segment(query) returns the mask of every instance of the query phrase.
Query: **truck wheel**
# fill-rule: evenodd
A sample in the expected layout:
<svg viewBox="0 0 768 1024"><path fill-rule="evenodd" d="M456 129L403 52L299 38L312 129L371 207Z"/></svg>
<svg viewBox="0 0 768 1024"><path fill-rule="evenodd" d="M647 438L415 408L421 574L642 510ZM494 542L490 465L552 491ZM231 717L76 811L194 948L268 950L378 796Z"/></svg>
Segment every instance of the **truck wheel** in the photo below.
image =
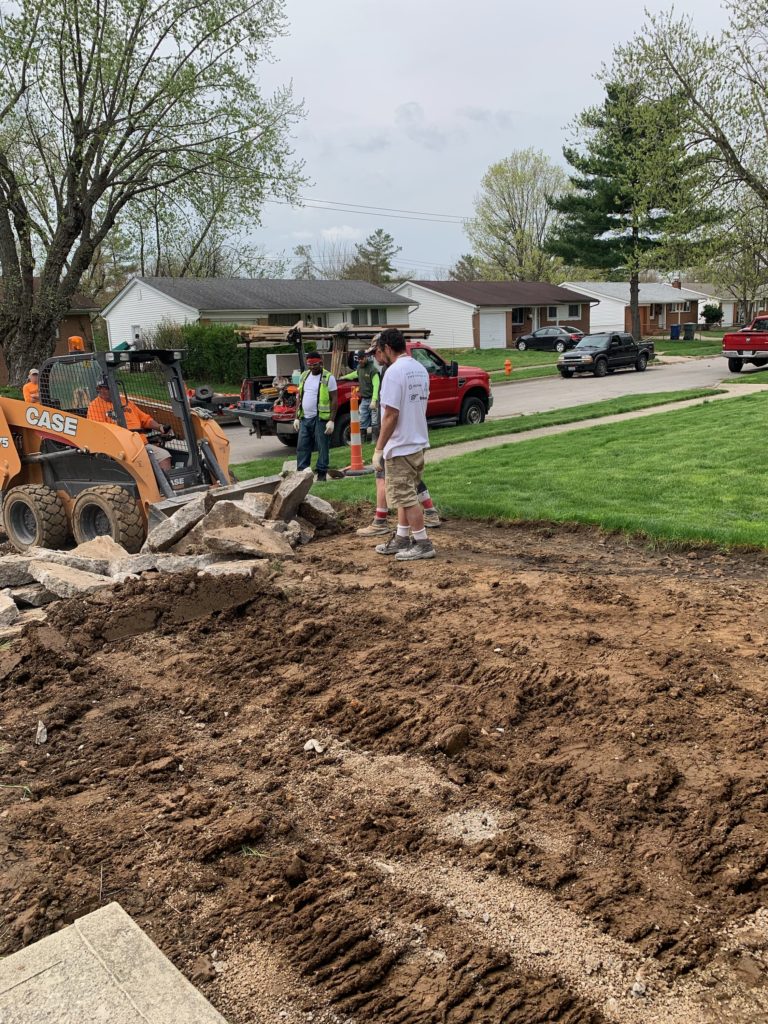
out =
<svg viewBox="0 0 768 1024"><path fill-rule="evenodd" d="M768 359L757 359L753 360L753 365L758 368L760 368L768 364Z"/></svg>
<svg viewBox="0 0 768 1024"><path fill-rule="evenodd" d="M482 400L476 397L466 397L462 404L459 419L459 424L475 425L480 424L484 421L486 413L485 406Z"/></svg>
<svg viewBox="0 0 768 1024"><path fill-rule="evenodd" d="M281 434L277 434L277 440L284 445L288 447L296 448L298 443L298 434L291 435Z"/></svg>
<svg viewBox="0 0 768 1024"><path fill-rule="evenodd" d="M79 545L102 536L109 536L131 554L139 551L145 538L145 524L138 502L125 488L117 485L106 485L85 489L77 498L74 504L72 516L74 537Z"/></svg>
<svg viewBox="0 0 768 1024"><path fill-rule="evenodd" d="M516 348L520 351L525 351L527 348L527 343L521 339L516 342Z"/></svg>
<svg viewBox="0 0 768 1024"><path fill-rule="evenodd" d="M3 515L6 533L11 544L19 551L23 551L32 546L54 549L62 547L69 534L66 512L63 503L54 489L41 485L28 485L10 489L3 503Z"/></svg>
<svg viewBox="0 0 768 1024"><path fill-rule="evenodd" d="M740 373L743 368L743 362L741 359L733 358L728 358L728 367L730 372L735 373Z"/></svg>
<svg viewBox="0 0 768 1024"><path fill-rule="evenodd" d="M566 347L565 343L562 341L557 341L555 345L555 351L561 353L565 351Z"/></svg>
<svg viewBox="0 0 768 1024"><path fill-rule="evenodd" d="M195 396L198 400L205 401L210 401L214 396L214 392L212 388L206 385L204 385L195 389Z"/></svg>
<svg viewBox="0 0 768 1024"><path fill-rule="evenodd" d="M349 445L351 436L350 427L351 418L349 413L345 413L337 417L333 434L331 436L330 447L340 447Z"/></svg>
<svg viewBox="0 0 768 1024"><path fill-rule="evenodd" d="M641 372L646 370L648 361L647 356L642 352L638 357L636 361L635 366L636 371Z"/></svg>
<svg viewBox="0 0 768 1024"><path fill-rule="evenodd" d="M608 365L606 359L598 359L594 367L594 377L603 377L607 375L608 369Z"/></svg>
<svg viewBox="0 0 768 1024"><path fill-rule="evenodd" d="M574 374L574 370L569 368L564 368L559 371L562 377L566 379L572 378Z"/></svg>
<svg viewBox="0 0 768 1024"><path fill-rule="evenodd" d="M250 428L252 421L250 418L243 416L238 416L238 420L241 426L248 428Z"/></svg>

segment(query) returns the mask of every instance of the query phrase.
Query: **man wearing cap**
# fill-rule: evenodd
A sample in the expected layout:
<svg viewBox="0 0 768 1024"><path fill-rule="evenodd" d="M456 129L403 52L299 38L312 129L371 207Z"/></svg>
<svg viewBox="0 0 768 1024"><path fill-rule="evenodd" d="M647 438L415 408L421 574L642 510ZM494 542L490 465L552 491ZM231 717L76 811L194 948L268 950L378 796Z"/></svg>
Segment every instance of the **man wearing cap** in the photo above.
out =
<svg viewBox="0 0 768 1024"><path fill-rule="evenodd" d="M338 404L337 383L333 375L324 369L321 354L312 351L305 358L307 369L301 374L297 396L296 415L293 425L298 434L297 451L297 469L300 471L311 467L311 457L314 450L318 451L316 472L318 481L325 482L329 465L329 440L334 430L336 413Z"/></svg>
<svg viewBox="0 0 768 1024"><path fill-rule="evenodd" d="M359 408L361 439L376 442L379 432L379 393L381 381L381 373L369 350L359 349L356 354L358 368L340 379L351 380L357 379L361 399Z"/></svg>
<svg viewBox="0 0 768 1024"><path fill-rule="evenodd" d="M126 428L139 433L148 451L155 455L160 468L167 473L171 467L171 457L166 450L158 446L148 444L146 436L142 431L151 430L161 433L170 433L172 429L159 423L129 400L127 399L121 403ZM87 411L87 418L94 421L114 424L120 426L115 415L108 380L102 376L97 383L97 396L90 404Z"/></svg>
<svg viewBox="0 0 768 1024"><path fill-rule="evenodd" d="M39 403L39 371L35 367L29 370L27 382L22 387L24 401L31 404Z"/></svg>

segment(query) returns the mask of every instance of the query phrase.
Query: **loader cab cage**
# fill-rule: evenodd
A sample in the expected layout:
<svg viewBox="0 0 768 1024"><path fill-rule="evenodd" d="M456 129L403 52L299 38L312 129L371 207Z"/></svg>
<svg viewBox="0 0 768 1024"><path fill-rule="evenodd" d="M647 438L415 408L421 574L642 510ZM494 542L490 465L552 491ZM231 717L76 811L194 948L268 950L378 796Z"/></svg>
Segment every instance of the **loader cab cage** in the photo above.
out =
<svg viewBox="0 0 768 1024"><path fill-rule="evenodd" d="M75 353L50 359L42 367L40 373L40 400L42 404L79 416L127 427L125 412L129 404L158 423L171 427L173 439L152 439L152 443L160 443L170 456L172 465L168 475L176 490L209 483L210 468L204 465L195 438L188 401L179 364L184 352L177 350L138 350L101 353ZM109 401L99 395L96 384L105 379L109 389Z"/></svg>

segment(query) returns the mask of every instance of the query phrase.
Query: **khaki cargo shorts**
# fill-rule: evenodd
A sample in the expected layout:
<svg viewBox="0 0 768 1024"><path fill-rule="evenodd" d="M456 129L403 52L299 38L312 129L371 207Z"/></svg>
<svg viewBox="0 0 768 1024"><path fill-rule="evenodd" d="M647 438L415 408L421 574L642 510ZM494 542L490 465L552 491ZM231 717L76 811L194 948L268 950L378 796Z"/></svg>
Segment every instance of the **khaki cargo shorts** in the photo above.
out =
<svg viewBox="0 0 768 1024"><path fill-rule="evenodd" d="M389 508L409 508L419 503L417 487L422 475L424 467L424 452L420 451L409 455L397 456L385 460L385 478L387 501Z"/></svg>

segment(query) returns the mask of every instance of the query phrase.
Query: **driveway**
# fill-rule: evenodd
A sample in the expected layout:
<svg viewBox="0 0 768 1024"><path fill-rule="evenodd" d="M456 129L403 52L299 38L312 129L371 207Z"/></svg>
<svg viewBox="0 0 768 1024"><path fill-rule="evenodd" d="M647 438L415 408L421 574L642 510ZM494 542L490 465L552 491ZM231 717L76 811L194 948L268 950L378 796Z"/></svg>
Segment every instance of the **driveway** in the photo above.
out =
<svg viewBox="0 0 768 1024"><path fill-rule="evenodd" d="M588 376L564 380L559 375L495 387L491 418L501 418L522 413L529 414L565 408L630 394L666 392L702 387L716 386L723 378L730 376L722 356L704 359L694 359L650 367L643 374L632 371L620 371L601 379ZM237 463L257 458L272 457L295 458L295 449L286 447L271 437L259 439L255 436L249 436L247 428L240 426L225 427L231 446L230 462Z"/></svg>

